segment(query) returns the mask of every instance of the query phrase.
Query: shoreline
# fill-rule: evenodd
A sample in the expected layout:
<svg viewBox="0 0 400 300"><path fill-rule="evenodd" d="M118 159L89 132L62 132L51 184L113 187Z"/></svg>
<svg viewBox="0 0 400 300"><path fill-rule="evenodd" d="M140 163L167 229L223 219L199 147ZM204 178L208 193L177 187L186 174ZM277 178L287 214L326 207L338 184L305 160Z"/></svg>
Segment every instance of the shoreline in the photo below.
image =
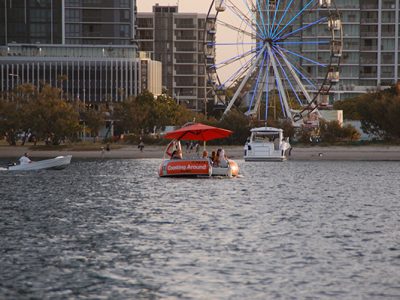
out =
<svg viewBox="0 0 400 300"><path fill-rule="evenodd" d="M71 149L53 150L29 150L30 145L24 146L10 146L2 145L0 148L0 159L12 159L16 160L26 152L28 152L32 158L50 158L62 155L72 154L73 158L88 159L162 159L165 146L155 146L151 145L147 146L146 145L142 153L135 145L118 145L118 148L113 149L113 145L111 145L111 150L102 152L100 144L98 150L75 150ZM400 161L400 146L334 146L322 147L318 146L308 147L298 147L294 146L289 160L297 161L318 160L357 161ZM243 146L223 146L229 158L236 159L243 159ZM210 152L214 149L213 145L206 148ZM193 151L189 156L196 156Z"/></svg>

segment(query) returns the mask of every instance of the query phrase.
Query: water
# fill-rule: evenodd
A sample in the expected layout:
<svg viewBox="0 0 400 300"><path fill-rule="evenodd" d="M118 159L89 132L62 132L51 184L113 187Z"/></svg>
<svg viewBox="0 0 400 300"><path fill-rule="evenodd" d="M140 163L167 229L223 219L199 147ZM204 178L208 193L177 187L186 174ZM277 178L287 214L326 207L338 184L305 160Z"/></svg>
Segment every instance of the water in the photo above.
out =
<svg viewBox="0 0 400 300"><path fill-rule="evenodd" d="M375 299L400 299L400 162L317 162L247 163L239 161L243 177L234 179L175 179L157 178L157 168L160 160L121 160L93 161L75 160L66 170L17 173L0 172L0 299L62 299L66 298L101 299Z"/></svg>

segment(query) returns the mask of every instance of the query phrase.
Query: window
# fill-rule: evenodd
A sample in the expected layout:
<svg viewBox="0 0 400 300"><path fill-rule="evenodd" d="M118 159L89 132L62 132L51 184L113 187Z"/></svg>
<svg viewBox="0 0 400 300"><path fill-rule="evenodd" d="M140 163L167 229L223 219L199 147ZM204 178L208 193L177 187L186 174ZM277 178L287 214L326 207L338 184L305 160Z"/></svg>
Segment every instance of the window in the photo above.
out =
<svg viewBox="0 0 400 300"><path fill-rule="evenodd" d="M131 7L129 5L129 0L119 0L119 7L123 8L127 8Z"/></svg>
<svg viewBox="0 0 400 300"><path fill-rule="evenodd" d="M80 29L80 25L78 24L66 24L66 36L71 37L79 37L81 34Z"/></svg>
<svg viewBox="0 0 400 300"><path fill-rule="evenodd" d="M66 9L65 14L66 21L73 22L77 22L81 21L81 10L75 9Z"/></svg>

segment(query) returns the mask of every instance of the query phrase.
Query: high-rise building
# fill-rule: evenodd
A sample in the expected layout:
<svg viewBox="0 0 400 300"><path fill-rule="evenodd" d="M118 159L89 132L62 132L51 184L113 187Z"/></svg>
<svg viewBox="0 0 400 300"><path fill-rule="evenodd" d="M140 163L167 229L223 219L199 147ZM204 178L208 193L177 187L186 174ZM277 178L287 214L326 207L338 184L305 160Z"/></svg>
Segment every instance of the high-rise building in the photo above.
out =
<svg viewBox="0 0 400 300"><path fill-rule="evenodd" d="M0 15L4 21L0 23L0 45L11 43L28 44L32 43L51 44L71 44L118 45L133 45L135 33L136 0L38 0L34 1L18 0L0 0Z"/></svg>
<svg viewBox="0 0 400 300"><path fill-rule="evenodd" d="M118 45L130 45L134 43L135 31L136 1L132 0L63 0L65 15L63 16L65 25L64 29L65 35L65 44L88 44L105 45L109 44Z"/></svg>
<svg viewBox="0 0 400 300"><path fill-rule="evenodd" d="M16 0L14 1L0 0L0 15L2 20L0 23L0 45L6 45L9 43L41 43L45 44L62 43L62 1L30 1Z"/></svg>
<svg viewBox="0 0 400 300"><path fill-rule="evenodd" d="M167 93L171 96L175 97L177 101L183 103L189 108L198 111L203 111L205 102L214 100L207 85L207 76L205 72L205 54L204 46L205 39L204 35L207 16L206 14L191 13L178 13L178 6L165 6L155 5L152 12L139 12L137 18L137 39L140 51L149 51L155 60L161 61L163 65L162 81ZM213 41L213 36L206 36L207 41Z"/></svg>
<svg viewBox="0 0 400 300"><path fill-rule="evenodd" d="M161 94L161 85L157 83L158 79L157 72L161 73L161 63L138 57L135 39L136 0L38 0L34 1L18 0L0 0L0 16L4 17L0 24L0 92L12 90L17 84L30 83L38 85L46 83L63 88L64 94L72 98L78 98L87 102L112 101L119 101L129 96L148 90L156 94ZM147 74L148 78L144 78L143 74Z"/></svg>
<svg viewBox="0 0 400 300"><path fill-rule="evenodd" d="M395 84L399 79L399 52L400 0L335 0L337 7L340 12L343 24L344 40L340 83L336 90L338 94L337 98L343 99L351 97L358 94Z"/></svg>
<svg viewBox="0 0 400 300"><path fill-rule="evenodd" d="M319 44L315 41L323 41L331 36L326 23L322 23L315 26L309 26L314 22L326 16L329 12L334 14L339 13L343 31L343 45L340 40L341 53L339 73L340 79L338 84L334 85L330 91L328 97L322 97L322 102L326 101L332 104L335 101L354 97L367 92L386 88L397 83L400 79L399 57L400 53L400 0L337 0L331 1L325 0L315 1L315 5L322 3L329 3L329 8L317 9L311 4L302 14L301 10L309 4L310 0L295 1L291 6L292 15L288 13L285 17L290 21L293 15L298 15L291 25L295 28L304 28L293 35L300 42L286 47L291 50L317 62L324 62L329 61L329 54L334 44ZM325 79L327 70L322 70L314 63L309 60L297 58L298 64L311 78L320 84ZM276 1L270 0L270 9L277 7L281 15L290 1ZM316 91L310 85L310 91Z"/></svg>

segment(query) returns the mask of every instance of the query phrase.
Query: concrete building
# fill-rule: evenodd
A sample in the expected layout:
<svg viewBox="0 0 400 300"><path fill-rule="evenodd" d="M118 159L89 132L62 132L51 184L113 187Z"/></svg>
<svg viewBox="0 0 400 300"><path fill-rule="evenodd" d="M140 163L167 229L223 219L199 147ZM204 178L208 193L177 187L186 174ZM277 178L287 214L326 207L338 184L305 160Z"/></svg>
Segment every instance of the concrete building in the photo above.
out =
<svg viewBox="0 0 400 300"><path fill-rule="evenodd" d="M400 0L335 0L334 2L340 14L343 26L343 53L341 58L340 77L339 84L331 90L330 103L342 99L350 98L366 92L385 88L396 83L399 79L399 52ZM328 49L309 45L300 51L317 60L327 54ZM317 30L305 30L300 38L304 40L310 39L315 40L315 36L322 39L326 38L325 26L321 25ZM321 17L308 13L302 17L300 27ZM318 68L307 62L303 62L303 67L312 75L318 74Z"/></svg>
<svg viewBox="0 0 400 300"><path fill-rule="evenodd" d="M207 15L195 13L178 13L178 6L165 6L155 5L152 12L139 12L137 18L137 40L140 50L150 52L155 60L161 61L163 65L162 81L167 93L171 96L176 98L178 102L183 103L189 108L198 111L204 111L204 106L206 99L205 95L207 95L207 101L214 101L207 83L207 76L205 73L204 35ZM206 39L213 42L214 36L207 35Z"/></svg>
<svg viewBox="0 0 400 300"><path fill-rule="evenodd" d="M65 98L72 99L79 99L88 103L101 102L112 102L121 101L129 96L136 95L146 90L156 95L161 94L161 62L152 61L145 57L137 57L136 49L130 46L116 45L109 47L94 45L61 45L39 44L17 44L13 43L0 49L0 92L6 92L14 89L17 85L29 83L39 87L45 83L62 89Z"/></svg>
<svg viewBox="0 0 400 300"><path fill-rule="evenodd" d="M0 16L4 16L4 22L0 22L0 91L5 92L13 89L17 84L32 83L38 86L45 83L62 88L67 97L80 99L87 102L118 101L146 90L150 91L157 95L161 93L161 86L152 80L159 80L154 72L161 72L161 63L139 58L135 40L136 0L99 0L95 1L83 0L52 0L34 1L16 0L12 1L0 0Z"/></svg>
<svg viewBox="0 0 400 300"><path fill-rule="evenodd" d="M334 100L349 98L359 94L393 85L399 80L399 33L400 19L399 21L400 4L400 0L335 0L337 7L340 12L343 25L344 39L343 52L341 64L340 82L335 91L336 95Z"/></svg>

